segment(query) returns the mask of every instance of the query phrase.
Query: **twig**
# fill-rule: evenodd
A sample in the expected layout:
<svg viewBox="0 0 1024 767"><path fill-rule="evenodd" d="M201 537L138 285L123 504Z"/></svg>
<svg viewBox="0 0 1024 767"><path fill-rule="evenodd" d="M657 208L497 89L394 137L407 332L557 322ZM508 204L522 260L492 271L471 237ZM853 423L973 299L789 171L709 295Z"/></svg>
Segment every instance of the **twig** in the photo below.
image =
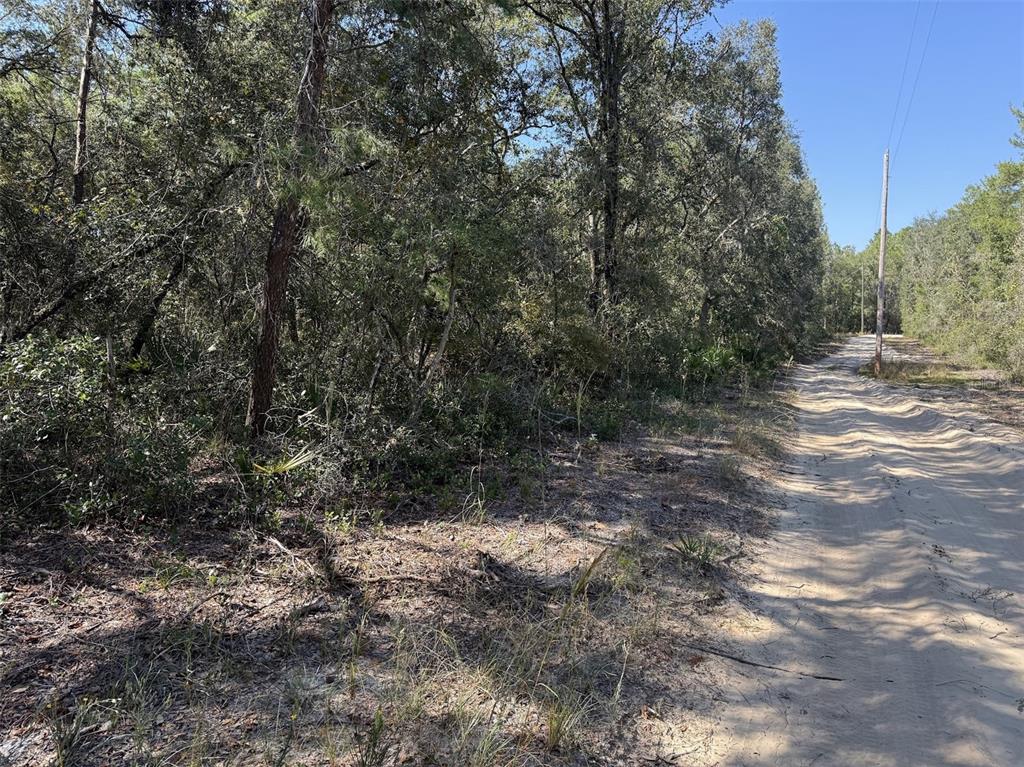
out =
<svg viewBox="0 0 1024 767"><path fill-rule="evenodd" d="M432 585L441 585L441 581L435 579L422 576L396 574L398 575L389 575L370 578L364 578L358 579L363 583L373 583L397 581L403 581L403 580L420 582Z"/></svg>
<svg viewBox="0 0 1024 767"><path fill-rule="evenodd" d="M846 680L841 678L825 675L817 675L767 664L764 664L753 661L719 650L700 645L683 642L682 644L686 647L740 663L749 666L795 674L804 677L827 681L841 682Z"/></svg>
<svg viewBox="0 0 1024 767"><path fill-rule="evenodd" d="M211 594L198 602L183 615L183 619L187 620L191 618L199 608L211 600L218 597L229 597L228 593L223 591L219 591Z"/></svg>
<svg viewBox="0 0 1024 767"><path fill-rule="evenodd" d="M267 540L272 543L284 553L292 558L293 563L299 563L305 566L314 578L318 574L316 569L305 559L297 555L286 547L276 538L272 536L267 536Z"/></svg>

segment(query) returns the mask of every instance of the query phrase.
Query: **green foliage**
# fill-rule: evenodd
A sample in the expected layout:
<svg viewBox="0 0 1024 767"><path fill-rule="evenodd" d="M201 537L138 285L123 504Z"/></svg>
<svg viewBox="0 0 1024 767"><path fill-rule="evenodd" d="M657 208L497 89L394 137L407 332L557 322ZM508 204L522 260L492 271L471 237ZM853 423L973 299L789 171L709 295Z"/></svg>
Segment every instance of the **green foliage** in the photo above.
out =
<svg viewBox="0 0 1024 767"><path fill-rule="evenodd" d="M0 408L0 470L3 474L3 504L13 512L41 517L67 518L73 522L110 515L131 519L163 515L177 510L188 502L194 489L188 462L196 449L194 429L202 425L174 422L157 386L140 385L128 391L112 393L107 382L102 340L76 336L64 339L31 337L7 347L0 363L0 385L7 394Z"/></svg>
<svg viewBox="0 0 1024 767"><path fill-rule="evenodd" d="M681 538L670 547L679 558L680 563L683 567L699 571L703 571L717 563L724 551L723 547L708 536L690 536Z"/></svg>
<svg viewBox="0 0 1024 767"><path fill-rule="evenodd" d="M957 359L975 365L990 365L1008 370L1019 379L1024 380L1024 186L1024 161L1000 163L996 173L966 190L963 200L941 216L921 219L895 235L903 256L897 272L904 330Z"/></svg>
<svg viewBox="0 0 1024 767"><path fill-rule="evenodd" d="M168 4L111 0L99 21L92 95L87 103L86 199L78 206L71 199L77 89L88 3L17 0L3 23L10 50L0 83L0 367L10 391L3 437L3 497L17 509L84 517L170 513L190 502L200 471L228 474L239 505L269 522L272 508L311 492L329 505L350 495L385 494L399 486L430 494L467 476L467 467L512 454L558 428L583 438L619 438L656 387L704 400L729 380L756 378L817 334L821 262L826 247L818 197L783 113L773 27L741 24L711 39L684 32L706 15L707 6L644 1L610 8L628 72L617 95L617 228L611 231L602 203L610 136L600 113L604 89L592 51L564 30L589 31L572 4L542 0L533 12L510 3L370 3L338 5L328 42L326 83L313 141L294 142L297 78L309 46L309 18L284 1ZM287 191L302 208L301 243L288 275L269 437L248 446L245 417L270 230L277 203ZM104 341L112 339L117 391L107 391ZM591 262L606 249L617 259L606 271Z"/></svg>
<svg viewBox="0 0 1024 767"><path fill-rule="evenodd" d="M962 200L945 213L917 219L913 224L889 236L886 257L885 332L906 332L968 364L997 366L1024 381L1024 161L1000 162L994 174L966 190ZM864 330L874 332L875 323L879 238L877 234L863 251L834 246L826 260L821 296L824 329L830 332L858 332L861 326L861 280L863 277Z"/></svg>
<svg viewBox="0 0 1024 767"><path fill-rule="evenodd" d="M375 713L371 724L358 755L357 767L379 767L385 763L390 747L385 719L379 707Z"/></svg>

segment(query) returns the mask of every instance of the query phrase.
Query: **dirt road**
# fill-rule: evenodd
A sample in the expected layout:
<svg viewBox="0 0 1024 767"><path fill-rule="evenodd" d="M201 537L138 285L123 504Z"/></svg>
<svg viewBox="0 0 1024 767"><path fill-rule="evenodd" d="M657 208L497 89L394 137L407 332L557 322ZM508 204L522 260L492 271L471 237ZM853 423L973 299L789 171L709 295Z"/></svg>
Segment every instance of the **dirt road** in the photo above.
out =
<svg viewBox="0 0 1024 767"><path fill-rule="evenodd" d="M753 608L731 628L730 646L745 658L787 671L742 667L742 679L728 687L712 761L720 765L810 765L939 767L943 765L1019 767L1024 764L1024 448L1019 435L919 390L882 384L857 375L856 368L871 357L873 338L852 338L838 354L796 371L800 428L791 446L796 457L784 484L790 500L779 534L758 567Z"/></svg>

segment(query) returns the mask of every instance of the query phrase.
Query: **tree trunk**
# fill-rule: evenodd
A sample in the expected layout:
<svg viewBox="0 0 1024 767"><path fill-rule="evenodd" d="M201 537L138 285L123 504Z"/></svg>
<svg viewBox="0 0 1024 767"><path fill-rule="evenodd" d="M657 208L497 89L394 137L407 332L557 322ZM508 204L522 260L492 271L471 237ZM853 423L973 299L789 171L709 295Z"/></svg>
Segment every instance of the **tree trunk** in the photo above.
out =
<svg viewBox="0 0 1024 767"><path fill-rule="evenodd" d="M179 257L175 262L161 286L158 292L147 307L140 320L128 355L129 359L134 359L140 356L149 338L150 333L158 315L161 306L170 291L180 278L185 266L185 255L183 250Z"/></svg>
<svg viewBox="0 0 1024 767"><path fill-rule="evenodd" d="M183 230L183 237L179 244L181 250L160 288L140 318L132 344L130 348L128 358L132 360L141 354L146 344L164 301L184 273L187 229L186 219L182 221L180 228ZM195 211L197 217L201 216L209 203L218 195L223 185L238 166L234 162L225 166L205 187L200 202Z"/></svg>
<svg viewBox="0 0 1024 767"><path fill-rule="evenodd" d="M594 214L588 215L589 235L586 242L590 259L590 286L587 303L592 316L596 316L599 310L601 297L601 285L603 270L601 264L601 248L598 225Z"/></svg>
<svg viewBox="0 0 1024 767"><path fill-rule="evenodd" d="M449 265L449 276L450 282L448 300L449 304L437 350L427 369L426 373L418 389L413 408L407 423L408 427L413 428L417 425L425 398L429 392L431 383L437 371L444 356L449 339L455 311L457 295L455 276L454 253Z"/></svg>
<svg viewBox="0 0 1024 767"><path fill-rule="evenodd" d="M261 436L266 430L276 376L280 327L282 323L289 270L303 229L303 217L298 200L292 191L286 191L280 200L275 215L267 257L262 313L261 334L256 349L247 422L254 436ZM334 0L311 0L312 19L309 49L297 96L297 115L294 133L294 144L300 155L307 149L319 118L319 105L326 69L328 36ZM299 170L297 166L292 174L299 176Z"/></svg>
<svg viewBox="0 0 1024 767"><path fill-rule="evenodd" d="M99 0L91 0L86 34L84 40L84 50L81 64L76 116L76 138L73 177L73 189L72 202L77 206L83 202L85 194L85 175L87 140L87 111L88 97L92 79L93 58L100 5Z"/></svg>
<svg viewBox="0 0 1024 767"><path fill-rule="evenodd" d="M712 307L712 303L710 293L706 291L701 306L699 317L698 335L703 346L707 344L707 339L709 327L710 311Z"/></svg>
<svg viewBox="0 0 1024 767"><path fill-rule="evenodd" d="M602 262L606 303L615 303L617 297L618 259L617 250L621 178L620 157L620 128L619 119L621 70L620 51L624 30L619 28L624 24L615 0L602 0L602 23L600 53L600 106L599 129L601 134L603 155L602 180Z"/></svg>
<svg viewBox="0 0 1024 767"><path fill-rule="evenodd" d="M267 261L261 331L254 364L251 396L247 421L255 437L265 433L268 414L272 403L273 388L276 378L280 326L283 312L290 262L295 250L301 226L299 205L294 196L289 195L279 206L275 215Z"/></svg>

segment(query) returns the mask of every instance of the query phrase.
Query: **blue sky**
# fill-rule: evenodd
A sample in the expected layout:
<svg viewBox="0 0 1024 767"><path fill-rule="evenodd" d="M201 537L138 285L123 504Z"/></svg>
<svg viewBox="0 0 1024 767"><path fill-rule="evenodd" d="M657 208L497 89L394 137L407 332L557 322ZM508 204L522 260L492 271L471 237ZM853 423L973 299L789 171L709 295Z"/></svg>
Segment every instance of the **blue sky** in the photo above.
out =
<svg viewBox="0 0 1024 767"><path fill-rule="evenodd" d="M1024 3L1019 0L914 2L891 0L736 0L713 12L723 26L744 19L772 18L777 25L785 109L798 134L809 168L820 188L830 235L834 241L863 248L878 228L882 156L890 131L916 12L916 29L891 145L894 152L890 177L889 230L896 231L918 216L943 211L958 201L966 186L992 173L996 162L1016 158L1017 150L1008 143L1018 124L1008 108L1024 104ZM934 11L934 22L898 151L897 142Z"/></svg>

